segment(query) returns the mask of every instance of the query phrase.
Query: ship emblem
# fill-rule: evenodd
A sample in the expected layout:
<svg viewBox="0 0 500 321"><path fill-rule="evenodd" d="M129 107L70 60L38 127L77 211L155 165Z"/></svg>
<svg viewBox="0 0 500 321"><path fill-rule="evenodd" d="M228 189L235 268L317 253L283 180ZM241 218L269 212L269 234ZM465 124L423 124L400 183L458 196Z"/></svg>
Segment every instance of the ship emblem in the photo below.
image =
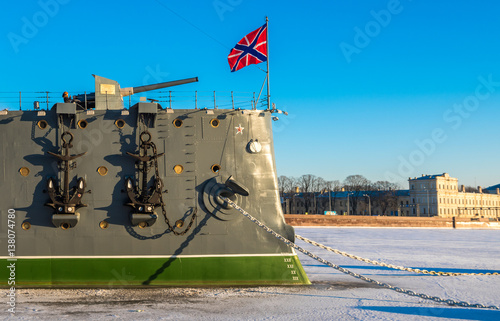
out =
<svg viewBox="0 0 500 321"><path fill-rule="evenodd" d="M240 123L238 127L235 127L236 131L236 135L237 134L241 133L242 135L244 127L240 126L242 125Z"/></svg>

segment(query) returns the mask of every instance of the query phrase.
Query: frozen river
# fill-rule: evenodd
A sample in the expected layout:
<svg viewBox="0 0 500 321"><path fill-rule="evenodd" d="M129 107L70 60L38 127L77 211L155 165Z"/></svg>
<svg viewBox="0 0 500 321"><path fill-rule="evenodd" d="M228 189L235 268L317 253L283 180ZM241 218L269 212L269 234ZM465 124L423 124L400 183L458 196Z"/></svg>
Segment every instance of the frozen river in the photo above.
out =
<svg viewBox="0 0 500 321"><path fill-rule="evenodd" d="M298 254L313 285L294 287L214 288L209 289L183 288L149 289L31 290L19 289L17 295L17 312L14 319L65 320L116 320L120 319L141 320L321 320L500 320L500 311L470 308L454 307L406 295L359 280L320 263L304 255ZM449 272L474 273L500 271L500 230L408 229L386 228L314 228L298 227L296 233L323 244L362 257L408 267ZM431 296L486 305L500 306L500 276L434 276L395 270L368 264L338 255L297 240L297 244L338 265L378 281ZM0 319L10 319L6 303L0 314Z"/></svg>

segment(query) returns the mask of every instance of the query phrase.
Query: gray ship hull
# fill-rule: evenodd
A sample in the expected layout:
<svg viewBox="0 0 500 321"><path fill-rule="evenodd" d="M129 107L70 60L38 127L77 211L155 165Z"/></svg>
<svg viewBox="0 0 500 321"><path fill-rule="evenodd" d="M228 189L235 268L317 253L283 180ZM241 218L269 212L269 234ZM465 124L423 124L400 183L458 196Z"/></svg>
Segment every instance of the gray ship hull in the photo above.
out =
<svg viewBox="0 0 500 321"><path fill-rule="evenodd" d="M293 228L285 224L278 193L270 111L252 110L183 110L161 109L156 103L139 103L127 110L73 110L71 104L57 104L49 111L9 111L0 117L0 137L2 164L0 194L2 205L0 227L3 251L7 250L9 233L15 234L15 248L1 258L8 263L16 260L16 286L96 286L256 284L308 284L308 280L295 253L291 249L222 202L218 196L229 196L239 205L275 231L293 241ZM68 161L68 183L75 196L82 177L85 184L78 209L64 209L51 201L49 180L59 186L53 190L63 195L64 167L51 153L64 155L65 144L70 140L70 136L63 137L65 132L71 132L69 155L85 154ZM139 194L141 184L148 183L144 193L154 193L156 171L161 179L161 204L148 213L138 210L146 198ZM154 144L155 161L149 161L145 180L142 172L144 164L131 154L140 156L152 152L141 147L149 138ZM1 286L7 286L8 274L0 280ZM138 194L134 205L131 199L131 193ZM127 182L133 183L133 192Z"/></svg>

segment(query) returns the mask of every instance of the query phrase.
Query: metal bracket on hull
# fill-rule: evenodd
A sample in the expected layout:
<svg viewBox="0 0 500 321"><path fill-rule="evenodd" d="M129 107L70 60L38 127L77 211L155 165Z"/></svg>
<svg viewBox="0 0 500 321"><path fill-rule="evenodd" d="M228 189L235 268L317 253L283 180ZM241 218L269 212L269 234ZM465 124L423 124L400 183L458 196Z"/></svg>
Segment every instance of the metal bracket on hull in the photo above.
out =
<svg viewBox="0 0 500 321"><path fill-rule="evenodd" d="M75 127L78 121L77 117L78 115L76 111L77 109L77 104L75 103L57 103L53 106L55 106L56 112L58 116L58 120L60 125L65 126L68 128L75 128Z"/></svg>
<svg viewBox="0 0 500 321"><path fill-rule="evenodd" d="M65 229L74 227L79 222L79 215L77 211L79 208L88 206L82 203L82 198L85 191L86 183L83 178L78 178L77 186L70 189L69 184L69 171L75 167L71 165L71 161L86 154L86 152L75 155L70 155L69 149L73 147L72 142L74 138L72 132L66 131L61 136L63 151L59 154L48 152L47 153L55 157L59 160L60 167L63 172L64 180L62 191L57 183L56 179L52 177L47 179L47 191L51 200L51 201L44 205L54 208L57 212L52 215L52 221L55 226Z"/></svg>
<svg viewBox="0 0 500 321"><path fill-rule="evenodd" d="M150 103L138 103L132 107L136 107L138 112L138 124L141 123L146 124L150 128L154 128L156 125L156 120L158 111L159 110L157 109L162 107L157 103L152 102Z"/></svg>

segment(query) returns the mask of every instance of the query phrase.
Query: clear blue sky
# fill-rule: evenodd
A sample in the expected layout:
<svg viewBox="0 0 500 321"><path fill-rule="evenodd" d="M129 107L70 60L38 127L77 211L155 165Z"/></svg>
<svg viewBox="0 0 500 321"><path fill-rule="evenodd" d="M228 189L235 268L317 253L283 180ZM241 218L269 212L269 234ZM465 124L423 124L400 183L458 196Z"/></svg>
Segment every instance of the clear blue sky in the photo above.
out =
<svg viewBox="0 0 500 321"><path fill-rule="evenodd" d="M300 0L282 1L241 0L175 1L159 0L123 1L41 0L4 3L0 17L3 29L0 45L3 59L0 65L2 91L68 91L72 94L93 90L92 73L117 80L123 87L140 85L155 78L165 81L198 76L201 82L184 86L181 90L259 91L265 73L252 66L230 74L226 58L231 47L246 34L262 25L269 15L269 42L272 101L291 114L275 123L275 150L279 175L298 176L311 173L329 180L342 180L350 174L361 174L373 181L389 179L407 187L407 177L447 172L462 184L488 186L500 183L498 130L500 119L500 25L498 1L405 0L397 1Z"/></svg>

